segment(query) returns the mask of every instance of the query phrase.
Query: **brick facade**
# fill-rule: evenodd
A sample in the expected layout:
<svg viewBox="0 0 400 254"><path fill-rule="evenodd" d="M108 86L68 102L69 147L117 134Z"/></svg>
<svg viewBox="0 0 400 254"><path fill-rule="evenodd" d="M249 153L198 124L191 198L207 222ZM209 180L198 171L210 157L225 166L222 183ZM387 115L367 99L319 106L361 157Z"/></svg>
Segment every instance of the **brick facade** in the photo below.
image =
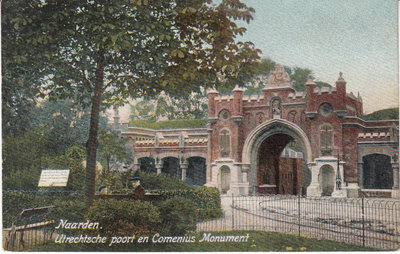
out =
<svg viewBox="0 0 400 254"><path fill-rule="evenodd" d="M147 157L153 158L160 174L163 160L168 155L179 159L183 180L185 177L189 158L195 156L204 158L206 165L206 179L207 185L221 188L221 183L230 184L228 194L247 194L255 192L265 192L287 194L294 194L306 191L308 196L322 196L322 189L333 189L332 196L356 196L369 191L363 189L363 157L375 153L390 156L393 174L393 190L389 192L394 197L399 197L398 148L398 120L366 121L361 118L363 111L363 103L361 97L346 92L346 83L341 72L335 86L319 88L311 79L305 83L305 91L297 91L293 88L289 76L278 64L265 82L265 86L260 95L244 95L244 89L237 87L228 95L221 95L214 89L208 90L208 127L200 129L154 130L124 127L122 133L122 138L131 139L130 146L135 157L136 168L138 168L138 158ZM281 151L291 142L297 143L303 155L303 158L280 158ZM321 180L322 168L329 167L334 169L334 175L327 175L325 180ZM380 190L369 190L375 194ZM389 191L384 190L386 196Z"/></svg>

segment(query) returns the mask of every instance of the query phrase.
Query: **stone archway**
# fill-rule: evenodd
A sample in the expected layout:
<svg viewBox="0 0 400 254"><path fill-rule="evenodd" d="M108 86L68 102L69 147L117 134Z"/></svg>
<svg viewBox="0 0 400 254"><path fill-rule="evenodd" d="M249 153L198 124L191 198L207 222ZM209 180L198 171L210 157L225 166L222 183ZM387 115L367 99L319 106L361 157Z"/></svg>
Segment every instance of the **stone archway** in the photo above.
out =
<svg viewBox="0 0 400 254"><path fill-rule="evenodd" d="M393 176L393 171L391 161L391 157L387 155L375 153L367 155L362 158L363 162L363 180L362 178L363 185L363 189L392 189L394 181Z"/></svg>
<svg viewBox="0 0 400 254"><path fill-rule="evenodd" d="M162 174L173 177L177 177L177 178L181 179L181 172L180 168L179 159L176 157L171 157L170 156L162 158L162 166L161 170Z"/></svg>
<svg viewBox="0 0 400 254"><path fill-rule="evenodd" d="M257 176L258 172L258 166L257 166L260 148L264 145L266 140L276 135L288 136L291 140L297 142L303 149L305 163L308 163L312 161L312 154L311 145L305 132L298 126L292 122L284 119L273 119L268 121L267 121L260 125L249 134L244 144L242 155L242 159L243 165L242 170L246 174L247 172L247 178L251 189L255 190L256 186L258 186L258 180ZM275 188L279 188L277 185Z"/></svg>
<svg viewBox="0 0 400 254"><path fill-rule="evenodd" d="M195 156L187 158L188 167L187 168L186 181L191 184L194 185L201 186L205 184L206 182L206 160L204 157Z"/></svg>
<svg viewBox="0 0 400 254"><path fill-rule="evenodd" d="M138 163L138 170L143 171L141 172L152 173L157 173L157 171L155 167L155 159L151 157L145 156L146 157L141 157L137 159Z"/></svg>

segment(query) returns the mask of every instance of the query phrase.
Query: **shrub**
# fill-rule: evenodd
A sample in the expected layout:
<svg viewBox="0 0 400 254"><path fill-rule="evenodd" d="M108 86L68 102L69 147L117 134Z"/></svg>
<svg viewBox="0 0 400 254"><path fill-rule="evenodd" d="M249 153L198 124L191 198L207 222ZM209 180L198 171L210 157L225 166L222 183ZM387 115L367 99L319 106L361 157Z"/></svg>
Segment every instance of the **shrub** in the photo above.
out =
<svg viewBox="0 0 400 254"><path fill-rule="evenodd" d="M221 202L220 198L220 194L218 189L213 187L207 187L203 186L194 190L194 200L197 205L199 208L199 219L201 220L218 218L222 216Z"/></svg>
<svg viewBox="0 0 400 254"><path fill-rule="evenodd" d="M176 235L183 235L189 231L195 231L196 227L197 208L193 201L187 199L182 197L175 197L166 200L160 204L160 209L162 221L162 225L163 233L167 234Z"/></svg>
<svg viewBox="0 0 400 254"><path fill-rule="evenodd" d="M89 209L87 217L91 222L99 222L101 228L101 233L105 235L133 235L149 234L153 232L157 232L160 227L161 222L159 209L148 201L132 200L127 199L117 200L110 198L105 199L99 199L94 202L93 206Z"/></svg>
<svg viewBox="0 0 400 254"><path fill-rule="evenodd" d="M189 185L183 181L177 178L159 175L153 174L155 173L151 173L141 172L139 171L135 174L140 178L141 182L141 184L145 190L171 190L182 189L186 190L191 189Z"/></svg>
<svg viewBox="0 0 400 254"><path fill-rule="evenodd" d="M184 197L190 200L194 203L198 212L197 216L199 222L200 221L207 219L219 218L221 215L222 217L221 202L218 188L212 188L203 186L195 189L172 190L162 191L161 194L161 199L164 200L176 197Z"/></svg>
<svg viewBox="0 0 400 254"><path fill-rule="evenodd" d="M75 198L67 200L56 200L54 203L55 208L53 208L51 214L50 213L50 218L54 220L56 225L56 227L61 219L65 220L69 220L71 222L82 222L87 214L87 209L86 205L85 200L82 196L76 196Z"/></svg>

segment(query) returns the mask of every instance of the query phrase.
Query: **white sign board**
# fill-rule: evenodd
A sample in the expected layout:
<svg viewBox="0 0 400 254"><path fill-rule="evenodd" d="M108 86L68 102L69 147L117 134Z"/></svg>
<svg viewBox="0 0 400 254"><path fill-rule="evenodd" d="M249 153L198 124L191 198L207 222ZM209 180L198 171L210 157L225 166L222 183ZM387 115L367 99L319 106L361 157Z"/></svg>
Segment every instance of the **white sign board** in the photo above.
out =
<svg viewBox="0 0 400 254"><path fill-rule="evenodd" d="M38 186L41 187L65 187L67 184L70 170L58 169L44 169L46 170L42 170Z"/></svg>

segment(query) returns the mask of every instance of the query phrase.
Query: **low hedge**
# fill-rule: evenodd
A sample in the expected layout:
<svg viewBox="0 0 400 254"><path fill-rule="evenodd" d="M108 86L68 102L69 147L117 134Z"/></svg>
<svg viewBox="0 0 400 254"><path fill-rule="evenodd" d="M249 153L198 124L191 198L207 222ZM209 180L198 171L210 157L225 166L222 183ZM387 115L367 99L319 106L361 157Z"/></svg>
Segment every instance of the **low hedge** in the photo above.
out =
<svg viewBox="0 0 400 254"><path fill-rule="evenodd" d="M164 191L160 191L160 199L165 200L176 197L183 197L188 199L192 201L196 205L198 213L197 215L198 221L209 219L213 219L221 217L222 215L221 203L219 189L212 187L206 187L205 186L194 189L169 190Z"/></svg>
<svg viewBox="0 0 400 254"><path fill-rule="evenodd" d="M185 182L177 178L173 177L164 176L151 173L141 172L139 170L136 174L140 179L142 187L146 190L166 190L170 191L171 190L182 190L180 189L188 190L192 187L191 186Z"/></svg>
<svg viewBox="0 0 400 254"><path fill-rule="evenodd" d="M98 199L92 206L87 213L86 218L93 222L99 222L101 228L99 232L104 235L147 235L153 233L158 232L161 225L162 220L161 220L159 208L155 206L150 202L146 201L125 199L119 200L110 198L108 199Z"/></svg>
<svg viewBox="0 0 400 254"><path fill-rule="evenodd" d="M196 231L196 224L198 215L198 211L196 206L194 202L186 198L176 196L171 198L164 201L159 204L159 208L162 220L161 231L165 234L177 236L182 235L191 231Z"/></svg>

